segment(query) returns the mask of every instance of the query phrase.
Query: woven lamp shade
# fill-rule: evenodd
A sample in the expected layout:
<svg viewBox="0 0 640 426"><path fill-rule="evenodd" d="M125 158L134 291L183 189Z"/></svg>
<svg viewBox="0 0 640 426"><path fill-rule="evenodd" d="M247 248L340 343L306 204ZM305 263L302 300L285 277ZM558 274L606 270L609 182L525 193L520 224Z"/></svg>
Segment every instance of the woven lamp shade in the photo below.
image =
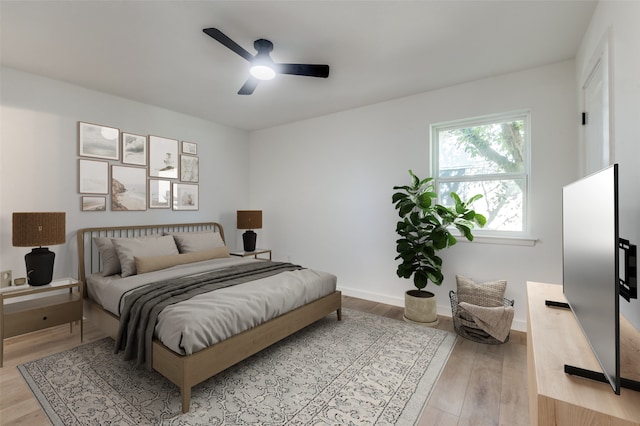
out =
<svg viewBox="0 0 640 426"><path fill-rule="evenodd" d="M250 230L255 229L262 229L262 210L237 210L237 229L246 229Z"/></svg>
<svg viewBox="0 0 640 426"><path fill-rule="evenodd" d="M12 241L14 247L28 247L64 244L66 240L65 236L66 232L65 228L66 216L66 212L14 212L12 221L13 225Z"/></svg>

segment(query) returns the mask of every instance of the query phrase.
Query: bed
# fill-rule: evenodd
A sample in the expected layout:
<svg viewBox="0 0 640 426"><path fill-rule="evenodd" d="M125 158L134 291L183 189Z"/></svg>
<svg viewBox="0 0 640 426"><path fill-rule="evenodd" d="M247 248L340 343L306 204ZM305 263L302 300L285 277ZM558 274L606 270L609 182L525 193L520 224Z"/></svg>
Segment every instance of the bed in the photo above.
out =
<svg viewBox="0 0 640 426"><path fill-rule="evenodd" d="M156 279L162 284L200 276L206 273L215 274L236 268L271 269L284 266L292 270L277 272L230 287L198 295L184 302L176 303L161 310L148 355L149 366L180 387L182 412L188 412L192 387L335 311L341 321L341 293L335 289L335 276L323 272L300 268L294 268L265 260L228 257L227 247L198 251L202 235L214 233L224 244L224 231L221 225L215 222L198 223L86 228L77 231L78 259L78 278L84 285L83 294L87 295L86 315L90 320L114 339L122 338L119 316L129 287L150 288ZM217 315L197 315L197 322L203 322L206 331L226 329L230 314L238 316L239 327L246 327L244 331L229 330L206 337L207 342L201 342L203 332L195 332L193 342L188 341L186 333L180 335L179 344L175 342L176 323L192 321L179 316L193 309L189 304L206 306L210 301L218 306L206 308ZM120 272L110 276L111 260L101 243L116 243L120 256L130 245L145 244L145 256L135 256L134 272L123 261ZM260 304L261 313L254 318L255 314L240 316L235 311L238 306ZM178 255L154 252L168 240L167 235L175 239ZM294 301L284 300L284 294L299 293L299 298ZM164 332L160 323L174 325ZM220 327L209 321L228 321ZM239 303L243 294L247 295L248 303ZM120 287L120 296L108 292ZM184 330L195 327L190 323L184 323ZM146 239L153 239L154 245L151 249ZM272 292L263 296L259 292L263 290Z"/></svg>

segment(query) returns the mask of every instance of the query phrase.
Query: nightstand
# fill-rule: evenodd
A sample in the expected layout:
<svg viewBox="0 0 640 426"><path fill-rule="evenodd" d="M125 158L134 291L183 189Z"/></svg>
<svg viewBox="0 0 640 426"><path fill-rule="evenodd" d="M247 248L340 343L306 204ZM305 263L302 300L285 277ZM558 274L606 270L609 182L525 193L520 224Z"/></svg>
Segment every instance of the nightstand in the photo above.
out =
<svg viewBox="0 0 640 426"><path fill-rule="evenodd" d="M255 259L268 260L272 260L272 253L271 249L262 249L258 248L251 252L239 251L230 252L231 255L236 256L243 257L247 257L254 256ZM268 259L260 258L257 256L262 254L268 254L269 258Z"/></svg>
<svg viewBox="0 0 640 426"><path fill-rule="evenodd" d="M0 317L2 321L0 328L0 367L2 367L3 359L3 340L7 338L51 327L66 323L70 323L70 333L72 331L73 322L80 321L80 333L81 343L83 339L83 309L82 286L80 282L72 278L63 278L52 281L49 285L37 286L30 286L26 285L3 288L0 294ZM61 292L68 288L68 292Z"/></svg>

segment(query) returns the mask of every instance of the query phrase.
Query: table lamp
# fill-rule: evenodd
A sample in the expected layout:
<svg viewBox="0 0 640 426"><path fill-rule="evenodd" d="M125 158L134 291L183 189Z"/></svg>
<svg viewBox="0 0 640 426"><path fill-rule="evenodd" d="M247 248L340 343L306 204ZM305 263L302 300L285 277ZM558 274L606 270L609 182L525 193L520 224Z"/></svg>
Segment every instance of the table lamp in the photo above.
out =
<svg viewBox="0 0 640 426"><path fill-rule="evenodd" d="M252 229L262 229L262 210L237 210L237 229L243 229L248 230L243 233L243 243L245 252L251 252L255 251L257 234Z"/></svg>
<svg viewBox="0 0 640 426"><path fill-rule="evenodd" d="M12 220L13 224L12 242L14 247L28 247L39 246L25 255L25 260L28 283L33 286L47 285L52 281L55 253L51 252L45 245L56 245L65 243L65 224L66 214L62 212L14 212Z"/></svg>

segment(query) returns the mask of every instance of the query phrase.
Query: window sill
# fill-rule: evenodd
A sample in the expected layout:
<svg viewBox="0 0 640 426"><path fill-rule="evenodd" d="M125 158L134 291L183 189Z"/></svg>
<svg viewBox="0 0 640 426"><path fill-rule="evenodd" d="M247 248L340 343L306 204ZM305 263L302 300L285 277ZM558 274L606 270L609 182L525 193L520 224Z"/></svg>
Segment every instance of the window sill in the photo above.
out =
<svg viewBox="0 0 640 426"><path fill-rule="evenodd" d="M470 243L489 244L507 245L518 246L522 246L533 247L539 239L531 237L491 236L474 236L474 241L469 241L461 235L460 236L456 235L456 238L458 238L458 242Z"/></svg>

